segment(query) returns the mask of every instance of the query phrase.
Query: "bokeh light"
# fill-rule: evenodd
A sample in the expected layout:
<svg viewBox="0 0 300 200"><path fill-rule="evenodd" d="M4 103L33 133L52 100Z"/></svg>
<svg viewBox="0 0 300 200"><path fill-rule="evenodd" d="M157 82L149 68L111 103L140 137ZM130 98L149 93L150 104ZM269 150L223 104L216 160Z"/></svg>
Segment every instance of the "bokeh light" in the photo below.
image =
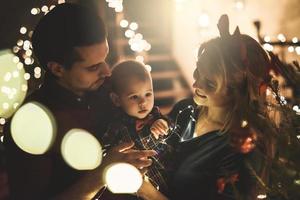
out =
<svg viewBox="0 0 300 200"><path fill-rule="evenodd" d="M15 114L12 119L11 126L11 131L12 137L16 144L24 151L28 153L37 155L45 153L50 148L54 141L56 134L56 124L54 118L52 114L46 107L41 104L37 102L29 102L20 107Z"/></svg>
<svg viewBox="0 0 300 200"><path fill-rule="evenodd" d="M96 138L91 134L85 130L81 129L72 129L68 132L67 132L62 141L61 148L61 152L64 159L67 164L71 167L78 170L89 170L94 169L99 166L102 160L102 148L100 144Z"/></svg>
<svg viewBox="0 0 300 200"><path fill-rule="evenodd" d="M136 22L132 22L129 26L130 29L134 31L138 29L138 24Z"/></svg>
<svg viewBox="0 0 300 200"><path fill-rule="evenodd" d="M0 92L0 117L7 118L11 116L15 110L12 105L17 102L18 104L22 103L26 95L26 91L22 90L23 85L27 86L27 82L23 77L25 73L24 69L18 67L19 63L15 63L16 59L16 58L12 52L8 50L3 50L5 51L0 51L0 87L1 85ZM4 108L3 106L4 103Z"/></svg>
<svg viewBox="0 0 300 200"><path fill-rule="evenodd" d="M105 175L105 183L106 183L109 190L114 193L134 193L138 191L138 190L141 186L143 181L142 176L137 168L127 163L118 163L108 166L104 173Z"/></svg>
<svg viewBox="0 0 300 200"><path fill-rule="evenodd" d="M20 29L20 33L23 34L25 34L27 32L27 28L25 27L21 27Z"/></svg>
<svg viewBox="0 0 300 200"><path fill-rule="evenodd" d="M122 28L126 28L128 26L129 22L127 20L123 19L120 21L120 25Z"/></svg>
<svg viewBox="0 0 300 200"><path fill-rule="evenodd" d="M203 13L201 14L200 15L198 19L198 23L201 28L205 28L209 26L210 22L210 17L207 15L209 14Z"/></svg>

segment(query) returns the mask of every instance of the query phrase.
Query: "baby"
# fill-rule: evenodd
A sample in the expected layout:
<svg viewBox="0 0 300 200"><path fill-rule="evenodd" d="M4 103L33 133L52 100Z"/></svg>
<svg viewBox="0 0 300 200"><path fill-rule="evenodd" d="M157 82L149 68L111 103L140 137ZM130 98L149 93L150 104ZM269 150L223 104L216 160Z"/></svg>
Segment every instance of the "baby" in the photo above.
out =
<svg viewBox="0 0 300 200"><path fill-rule="evenodd" d="M154 98L152 80L150 73L142 63L134 61L126 61L118 64L112 69L111 84L112 88L111 89L110 97L113 103L117 108L115 120L110 126L102 139L103 143L112 146L125 142L133 141L136 149L154 149L158 154L151 159L153 159L153 163L146 174L152 184L156 186L160 191L164 192L166 188L164 177L165 158L169 151L169 146L161 142L160 137L168 134L168 121L159 111L158 107L154 106Z"/></svg>

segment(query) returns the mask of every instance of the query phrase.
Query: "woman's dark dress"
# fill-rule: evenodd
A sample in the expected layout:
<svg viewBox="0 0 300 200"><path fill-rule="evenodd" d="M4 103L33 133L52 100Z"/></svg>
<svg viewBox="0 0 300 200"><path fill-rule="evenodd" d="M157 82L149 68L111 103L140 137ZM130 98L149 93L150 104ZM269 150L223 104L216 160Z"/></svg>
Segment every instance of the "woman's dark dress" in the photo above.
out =
<svg viewBox="0 0 300 200"><path fill-rule="evenodd" d="M195 129L195 120L198 116L197 109L196 112L192 113L183 111L178 119L178 123L180 126L180 131L182 135L183 141L179 143L176 149L176 154L174 162L175 167L170 179L171 191L171 199L192 200L204 199L204 200L227 199L251 199L244 197L252 190L253 178L250 177L244 165L244 160L246 155L235 151L233 147L230 144L230 134L226 133L222 134L218 131L213 131L198 137L193 138L193 134ZM175 119L179 112L191 104L195 109L196 107L191 99L186 99L176 104L170 115L171 118Z"/></svg>

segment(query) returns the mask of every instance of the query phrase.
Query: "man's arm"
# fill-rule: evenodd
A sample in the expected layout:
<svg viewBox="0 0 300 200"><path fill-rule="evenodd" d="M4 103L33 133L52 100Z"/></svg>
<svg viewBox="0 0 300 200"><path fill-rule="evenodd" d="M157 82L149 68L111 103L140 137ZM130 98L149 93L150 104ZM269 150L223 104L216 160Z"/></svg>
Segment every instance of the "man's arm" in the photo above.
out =
<svg viewBox="0 0 300 200"><path fill-rule="evenodd" d="M12 199L58 199L56 200L65 199L92 199L100 189L104 186L103 177L103 172L106 167L112 163L119 162L127 162L132 164L138 168L143 168L151 165L152 161L149 159L144 159L149 156L153 156L156 152L147 150L143 151L129 149L133 146L133 143L129 144L122 144L114 148L104 157L101 165L95 169L86 172L79 180L56 196L52 197L46 192L50 179L53 174L52 164L52 160L45 155L39 156L34 156L26 153L22 154L23 157L17 154L13 154L9 150L8 158L10 162L9 176L9 180L11 187Z"/></svg>
<svg viewBox="0 0 300 200"><path fill-rule="evenodd" d="M117 146L110 150L104 158L102 163L99 167L94 170L90 171L85 175L76 183L69 188L63 193L54 198L55 200L70 199L79 199L81 200L92 199L97 193L105 184L103 180L103 173L106 167L113 163L122 162L126 162L131 164L140 169L148 167L152 164L152 160L147 158L156 154L156 152L151 150L135 150L131 149L135 143L124 143Z"/></svg>

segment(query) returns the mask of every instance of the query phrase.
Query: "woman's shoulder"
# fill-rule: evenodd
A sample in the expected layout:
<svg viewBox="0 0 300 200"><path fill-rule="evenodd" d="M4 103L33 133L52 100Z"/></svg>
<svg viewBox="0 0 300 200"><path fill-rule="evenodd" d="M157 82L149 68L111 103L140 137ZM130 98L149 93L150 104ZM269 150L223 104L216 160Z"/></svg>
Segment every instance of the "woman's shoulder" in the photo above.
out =
<svg viewBox="0 0 300 200"><path fill-rule="evenodd" d="M194 107L196 107L196 105L193 99L194 98L187 98L183 99L176 103L174 107L181 106L182 107L192 105Z"/></svg>

